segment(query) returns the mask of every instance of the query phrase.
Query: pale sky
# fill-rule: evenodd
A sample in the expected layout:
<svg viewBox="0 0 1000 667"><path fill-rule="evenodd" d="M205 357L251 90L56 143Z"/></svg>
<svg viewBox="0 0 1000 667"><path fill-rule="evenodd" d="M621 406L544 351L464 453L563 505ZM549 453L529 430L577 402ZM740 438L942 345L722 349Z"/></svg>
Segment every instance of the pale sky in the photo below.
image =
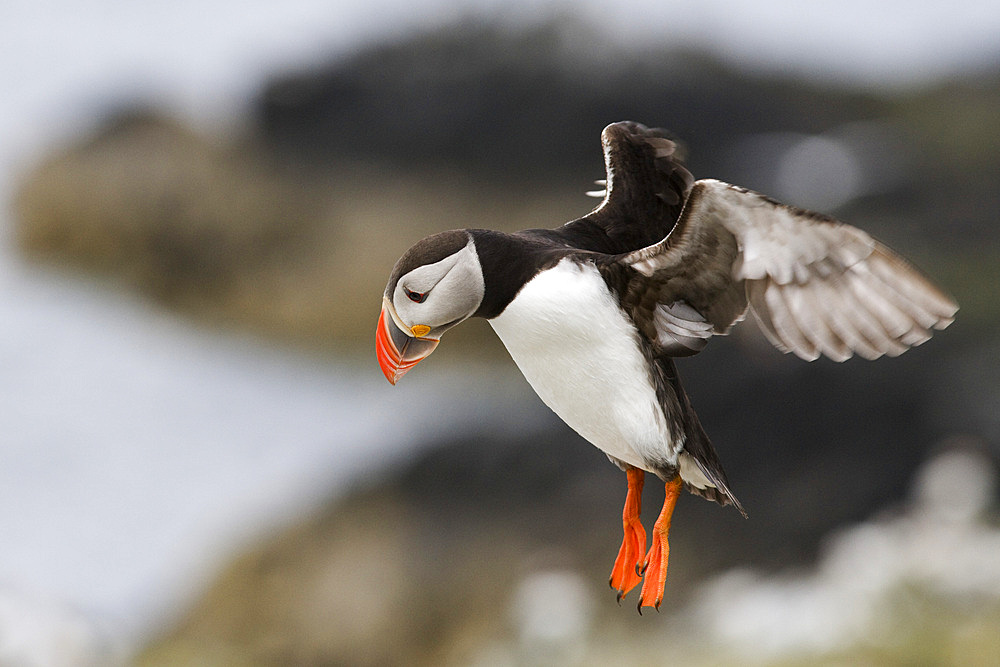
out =
<svg viewBox="0 0 1000 667"><path fill-rule="evenodd" d="M955 0L946 4L900 0L840 0L836 3L795 0L664 0L541 2L534 0L364 0L146 0L140 3L124 0L6 0L0 14L0 41L4 46L0 77L5 93L0 99L0 170L11 148L36 141L35 132L48 133L77 114L108 103L108 97L146 95L201 117L228 115L269 75L356 47L361 43L471 15L488 16L519 24L551 15L577 15L602 28L610 43L698 45L748 69L775 69L882 88L929 81L971 66L1000 66L1000 3L995 0Z"/></svg>

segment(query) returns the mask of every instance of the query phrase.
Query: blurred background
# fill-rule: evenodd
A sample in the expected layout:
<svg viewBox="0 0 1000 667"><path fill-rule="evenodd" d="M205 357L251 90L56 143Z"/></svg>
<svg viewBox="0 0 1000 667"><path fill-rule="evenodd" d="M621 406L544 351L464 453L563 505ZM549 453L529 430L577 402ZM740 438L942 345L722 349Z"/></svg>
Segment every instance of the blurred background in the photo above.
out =
<svg viewBox="0 0 1000 667"><path fill-rule="evenodd" d="M154 0L142 3L9 0L0 11L0 293L0 665L278 665L917 664L992 665L1000 658L1000 526L997 521L1000 402L1000 5L989 0L956 0L944 11L928 3L847 1L808 8L787 1L480 2ZM677 507L665 604L658 613L635 614L635 592L619 608L605 583L619 545L624 476L541 405L484 322L467 322L395 389L384 382L371 345L384 282L395 259L417 239L443 229L552 227L584 214L595 204L582 194L604 175L598 135L605 124L625 118L665 128L685 142L693 174L730 181L861 226L916 262L957 298L962 308L954 325L896 360L802 363L769 347L750 322L678 367L750 519L686 495ZM648 526L661 505L662 487L650 483L644 499Z"/></svg>

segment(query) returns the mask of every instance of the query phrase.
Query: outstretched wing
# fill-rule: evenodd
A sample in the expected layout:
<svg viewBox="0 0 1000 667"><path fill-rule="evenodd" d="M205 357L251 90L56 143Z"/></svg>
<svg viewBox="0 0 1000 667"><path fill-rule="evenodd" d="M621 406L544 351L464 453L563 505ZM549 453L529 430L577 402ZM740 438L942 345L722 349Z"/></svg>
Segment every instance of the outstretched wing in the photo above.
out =
<svg viewBox="0 0 1000 667"><path fill-rule="evenodd" d="M569 247L609 254L627 253L653 244L663 239L673 227L682 209L694 179L678 157L678 144L666 137L662 130L648 128L635 122L618 122L608 126L601 132L607 179L602 202L589 214L553 230L532 230Z"/></svg>
<svg viewBox="0 0 1000 667"><path fill-rule="evenodd" d="M781 204L756 193L718 181L702 180L695 183L675 229L662 241L618 258L616 264L634 269L621 296L642 331L661 353L674 356L698 352L712 335L723 334L744 316L748 306L770 341L781 350L811 361L821 354L840 362L856 353L868 359L896 355L929 339L933 329L942 329L952 322L957 306L951 298L905 260L861 230L825 216Z"/></svg>

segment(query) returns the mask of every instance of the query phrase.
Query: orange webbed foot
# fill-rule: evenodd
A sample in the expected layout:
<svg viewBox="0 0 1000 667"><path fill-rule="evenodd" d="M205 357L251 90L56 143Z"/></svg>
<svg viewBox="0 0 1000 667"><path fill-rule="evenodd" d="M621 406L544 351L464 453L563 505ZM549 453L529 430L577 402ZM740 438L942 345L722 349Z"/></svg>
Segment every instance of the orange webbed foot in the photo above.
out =
<svg viewBox="0 0 1000 667"><path fill-rule="evenodd" d="M644 472L636 468L629 468L626 472L628 483L628 489L623 514L623 529L624 537L609 580L609 585L617 591L617 600L620 604L622 598L641 581L640 566L646 546L646 534L639 517L641 506L641 495L644 478Z"/></svg>
<svg viewBox="0 0 1000 667"><path fill-rule="evenodd" d="M683 483L678 475L665 484L666 493L663 507L660 514L653 527L652 541L649 552L644 560L645 580L641 590L637 607L640 614L643 606L651 606L658 610L663 598L669 555L669 545L668 538L672 514Z"/></svg>
<svg viewBox="0 0 1000 667"><path fill-rule="evenodd" d="M616 589L618 602L641 581L640 566L645 551L646 539L645 530L637 520L634 525L625 529L625 535L613 568L609 582L611 588Z"/></svg>

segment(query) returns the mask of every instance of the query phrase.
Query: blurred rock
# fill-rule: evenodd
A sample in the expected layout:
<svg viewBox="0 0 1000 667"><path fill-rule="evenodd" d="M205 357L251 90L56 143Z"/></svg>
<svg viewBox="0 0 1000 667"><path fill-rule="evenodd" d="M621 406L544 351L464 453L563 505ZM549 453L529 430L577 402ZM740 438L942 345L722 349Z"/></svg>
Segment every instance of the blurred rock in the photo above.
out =
<svg viewBox="0 0 1000 667"><path fill-rule="evenodd" d="M263 139L275 154L294 163L331 164L346 157L384 159L407 170L438 166L456 167L523 188L540 179L562 178L591 179L604 177L594 156L600 130L610 122L627 119L667 127L692 148L691 163L697 173L719 177L720 158L737 137L750 132L781 131L816 132L845 121L875 116L885 108L884 103L867 95L816 87L804 82L750 76L724 66L708 54L667 45L658 48L614 47L600 30L566 14L546 23L517 27L463 20L415 33L391 43L374 45L350 56L276 78L263 89L258 106Z"/></svg>
<svg viewBox="0 0 1000 667"><path fill-rule="evenodd" d="M995 517L995 464L974 437L951 438L946 449L929 460L916 474L915 502L901 512L897 510L835 532L826 541L817 566L806 573L785 571L776 576L765 576L748 568L739 568L712 579L700 590L694 610L714 639L735 654L752 654L763 664L799 656L803 659L820 655L839 657L842 664L856 664L864 655L881 655L880 664L911 664L915 661L941 665L992 664L1000 649L1000 532L990 519ZM968 632L970 621L993 632Z"/></svg>
<svg viewBox="0 0 1000 667"><path fill-rule="evenodd" d="M433 172L403 173L375 164L345 161L322 173L275 167L251 138L228 144L200 134L177 121L146 110L126 110L109 118L95 133L44 160L24 177L15 202L16 241L23 253L36 260L83 269L116 285L136 289L165 305L216 324L234 325L321 350L362 342L368 350L387 275L398 256L420 237L448 228L475 226L513 230L583 215L593 204L581 187L566 191L545 186L512 200L506 188L484 186L461 174ZM591 146L595 164L600 165L599 143ZM461 330L449 338L458 342L471 335Z"/></svg>
<svg viewBox="0 0 1000 667"><path fill-rule="evenodd" d="M16 198L17 240L22 250L36 258L82 266L122 284L135 286L158 300L209 316L234 315L260 304L279 312L277 293L287 267L309 255L310 245L317 236L325 201L277 175L246 150L216 142L175 121L143 109L127 109L111 117L93 135L47 159L26 178Z"/></svg>
<svg viewBox="0 0 1000 667"><path fill-rule="evenodd" d="M812 562L832 529L866 519L879 508L902 504L917 468L947 427L930 407L941 388L923 375L930 347L885 364L809 365L786 358L738 361L722 347L685 363L680 370L728 471L733 488L750 513L750 519L686 494L675 511L667 605L661 615L636 616L634 591L619 608L605 583L620 540L620 514L625 492L625 477L597 450L570 432L553 416L547 429L521 435L472 432L437 444L419 458L331 504L316 515L255 548L224 571L198 604L146 653L146 665L176 665L175 655L230 655L250 664L601 664L592 658L624 642L630 651L649 650L680 622L670 612L683 611L703 578L737 567L765 573ZM651 479L646 486L643 520L650 526L662 502L662 486ZM873 564L888 562L874 543L864 548ZM792 604L792 589L776 589L775 604ZM735 596L746 584L728 580L724 587ZM581 663L581 640L589 647Z"/></svg>

